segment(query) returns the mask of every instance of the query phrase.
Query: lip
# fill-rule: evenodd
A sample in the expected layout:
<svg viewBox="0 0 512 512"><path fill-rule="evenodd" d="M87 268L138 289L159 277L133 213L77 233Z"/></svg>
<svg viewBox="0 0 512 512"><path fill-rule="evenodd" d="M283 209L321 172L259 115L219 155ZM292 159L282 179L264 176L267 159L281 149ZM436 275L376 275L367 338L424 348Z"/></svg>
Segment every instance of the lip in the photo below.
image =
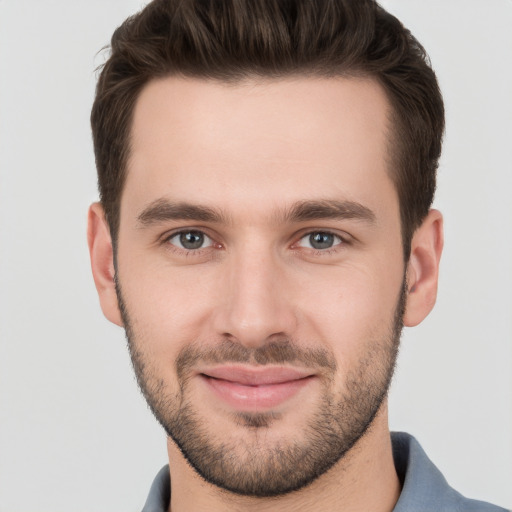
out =
<svg viewBox="0 0 512 512"><path fill-rule="evenodd" d="M202 380L210 391L228 405L238 411L264 411L277 407L293 397L304 387L311 383L315 376L310 372L299 369L287 367L266 367L262 368L238 366L221 366L202 370L199 375Z"/></svg>

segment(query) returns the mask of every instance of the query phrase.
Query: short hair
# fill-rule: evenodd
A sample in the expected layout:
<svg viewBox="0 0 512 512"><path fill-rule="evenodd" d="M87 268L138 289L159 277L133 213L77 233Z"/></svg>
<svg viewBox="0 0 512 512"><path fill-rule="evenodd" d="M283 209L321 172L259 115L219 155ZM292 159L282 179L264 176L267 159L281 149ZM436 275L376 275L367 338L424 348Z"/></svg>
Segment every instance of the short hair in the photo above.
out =
<svg viewBox="0 0 512 512"><path fill-rule="evenodd" d="M437 80L425 50L399 20L385 10L374 0L154 0L115 30L111 40L111 52L100 73L91 118L100 196L115 248L119 227L120 203L130 151L130 135L135 103L143 87L151 80L173 75L231 82L253 77L280 78L299 75L319 77L369 77L381 84L391 105L389 144L389 171L399 199L404 258L408 261L412 235L428 213L432 203L436 186L436 175L444 130L444 106Z"/></svg>

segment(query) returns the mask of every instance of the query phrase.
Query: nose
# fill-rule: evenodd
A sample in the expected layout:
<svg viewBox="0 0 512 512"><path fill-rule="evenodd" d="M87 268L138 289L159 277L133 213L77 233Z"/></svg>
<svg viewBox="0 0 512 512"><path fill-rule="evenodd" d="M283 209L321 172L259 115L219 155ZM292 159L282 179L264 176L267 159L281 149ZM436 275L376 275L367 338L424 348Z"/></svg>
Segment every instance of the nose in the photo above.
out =
<svg viewBox="0 0 512 512"><path fill-rule="evenodd" d="M214 331L224 337L228 337L249 348L256 348L274 340L291 337L296 325L296 318L287 284L286 270L279 257L268 250L250 250L246 249L238 254L234 254L223 263L223 278L220 290L222 297L217 304L214 315Z"/></svg>

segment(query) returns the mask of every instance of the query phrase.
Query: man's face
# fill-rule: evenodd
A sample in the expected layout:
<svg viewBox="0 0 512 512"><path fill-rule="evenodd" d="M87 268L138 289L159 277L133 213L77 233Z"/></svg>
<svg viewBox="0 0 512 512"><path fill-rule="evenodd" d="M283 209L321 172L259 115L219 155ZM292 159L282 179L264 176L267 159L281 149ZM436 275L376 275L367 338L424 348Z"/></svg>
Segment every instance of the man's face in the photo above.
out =
<svg viewBox="0 0 512 512"><path fill-rule="evenodd" d="M404 270L397 194L388 173L388 104L381 88L370 80L297 78L230 85L193 79L169 78L149 83L139 98L134 113L131 154L121 205L117 258L118 294L138 381L154 413L190 463L206 480L237 493L264 496L281 494L307 485L339 460L359 440L378 413L385 398L396 356L404 297Z"/></svg>

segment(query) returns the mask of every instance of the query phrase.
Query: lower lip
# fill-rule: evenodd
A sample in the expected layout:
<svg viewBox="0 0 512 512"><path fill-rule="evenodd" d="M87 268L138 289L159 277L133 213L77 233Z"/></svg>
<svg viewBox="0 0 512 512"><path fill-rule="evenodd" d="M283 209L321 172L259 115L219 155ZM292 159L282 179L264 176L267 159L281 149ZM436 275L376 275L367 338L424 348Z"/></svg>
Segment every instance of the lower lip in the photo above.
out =
<svg viewBox="0 0 512 512"><path fill-rule="evenodd" d="M212 391L225 402L232 407L238 410L251 411L266 409L270 409L283 403L293 397L304 387L311 383L313 377L308 377L300 379L273 384L259 385L252 386L206 376L202 375L203 380Z"/></svg>

